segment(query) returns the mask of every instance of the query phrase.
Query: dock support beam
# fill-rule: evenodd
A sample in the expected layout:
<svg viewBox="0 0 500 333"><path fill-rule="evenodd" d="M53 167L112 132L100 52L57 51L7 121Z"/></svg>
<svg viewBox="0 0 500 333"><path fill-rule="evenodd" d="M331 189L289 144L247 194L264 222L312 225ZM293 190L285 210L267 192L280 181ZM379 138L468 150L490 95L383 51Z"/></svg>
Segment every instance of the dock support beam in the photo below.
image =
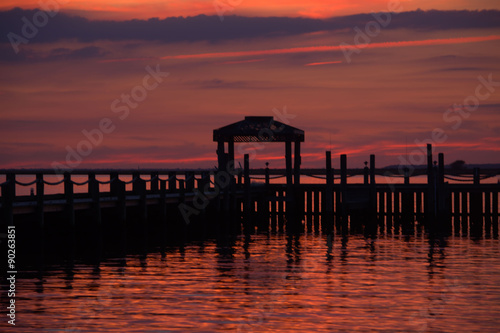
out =
<svg viewBox="0 0 500 333"><path fill-rule="evenodd" d="M295 141L294 148L294 182L295 186L300 184L300 168L301 164L300 145L300 141Z"/></svg>
<svg viewBox="0 0 500 333"><path fill-rule="evenodd" d="M100 200L99 184L96 178L95 173L91 172L88 176L88 191L90 195L92 202L92 206L91 210L94 221L93 222L96 231L95 235L99 253L102 248L103 238L103 233L101 213Z"/></svg>
<svg viewBox="0 0 500 333"><path fill-rule="evenodd" d="M342 233L347 235L348 229L348 209L346 201L347 178L347 158L346 154L340 154L340 178L341 183L340 186L341 190L342 210Z"/></svg>
<svg viewBox="0 0 500 333"><path fill-rule="evenodd" d="M333 232L333 202L334 178L332 166L331 151L326 151L325 156L326 154L326 179L325 202L324 206L326 211L326 216L324 216L323 225L324 229L322 230L326 233L329 234Z"/></svg>
<svg viewBox="0 0 500 333"><path fill-rule="evenodd" d="M68 237L68 241L71 248L74 249L76 238L76 226L75 221L74 200L74 196L73 183L71 179L71 176L69 172L64 172L64 193L66 201L66 207L65 207L68 226L67 228L69 236Z"/></svg>
<svg viewBox="0 0 500 333"><path fill-rule="evenodd" d="M252 204L250 192L250 186L249 163L249 154L245 154L244 157L244 205L244 231L246 235L251 232L250 228L252 224L251 220L252 212Z"/></svg>
<svg viewBox="0 0 500 333"><path fill-rule="evenodd" d="M127 222L126 199L126 186L125 182L121 181L118 173L114 172L110 174L110 180L111 182L110 187L111 195L117 198L115 212L116 219L111 229L111 233L118 233L120 237L119 238L120 250L125 253L127 234Z"/></svg>
<svg viewBox="0 0 500 333"><path fill-rule="evenodd" d="M424 206L424 213L427 224L428 227L436 221L437 204L436 201L436 182L434 169L433 165L432 148L432 144L427 144L427 185L426 198Z"/></svg>
<svg viewBox="0 0 500 333"><path fill-rule="evenodd" d="M475 236L482 235L483 223L483 202L482 198L483 194L477 187L470 191L470 225L471 233ZM475 186L480 184L480 168L473 168L473 180Z"/></svg>
<svg viewBox="0 0 500 333"><path fill-rule="evenodd" d="M36 192L37 204L36 213L38 224L39 229L41 233L40 235L43 237L44 229L44 187L43 174L41 173L37 173L36 176Z"/></svg>
<svg viewBox="0 0 500 333"><path fill-rule="evenodd" d="M7 226L14 226L13 209L13 205L15 198L16 194L15 187L15 174L9 172L6 176L6 182L1 186L2 192L2 203L4 218Z"/></svg>

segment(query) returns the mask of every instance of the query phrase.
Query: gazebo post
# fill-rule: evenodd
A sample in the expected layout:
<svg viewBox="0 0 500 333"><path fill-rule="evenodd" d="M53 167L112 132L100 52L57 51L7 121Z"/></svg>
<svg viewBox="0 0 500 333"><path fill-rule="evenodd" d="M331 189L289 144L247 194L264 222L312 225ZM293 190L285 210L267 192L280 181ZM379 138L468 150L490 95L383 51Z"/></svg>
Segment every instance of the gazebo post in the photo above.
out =
<svg viewBox="0 0 500 333"><path fill-rule="evenodd" d="M232 168L234 167L234 157L235 159L234 152L234 142L235 141L232 140L228 141L228 162L231 162L233 167Z"/></svg>
<svg viewBox="0 0 500 333"><path fill-rule="evenodd" d="M295 216L298 218L303 215L304 209L304 200L303 193L299 190L300 180L300 167L301 163L300 148L300 140L295 140L294 163L294 206L296 210ZM299 226L298 221L296 221L298 226Z"/></svg>
<svg viewBox="0 0 500 333"><path fill-rule="evenodd" d="M230 178L230 208L231 212L235 212L237 208L236 191L236 180L234 176L235 167L234 144L234 139L230 139L232 140L228 140L228 151L227 162L226 160L227 165L225 171L229 172Z"/></svg>
<svg viewBox="0 0 500 333"><path fill-rule="evenodd" d="M294 164L294 184L298 185L299 183L300 185L300 167L301 163L300 148L300 142L301 141L297 140L295 141Z"/></svg>
<svg viewBox="0 0 500 333"><path fill-rule="evenodd" d="M289 222L288 217L292 216L292 210L293 204L292 200L293 196L292 189L293 191L292 174L292 142L289 140L285 140L285 147L286 175L286 194L285 213L287 217L287 226L292 226Z"/></svg>
<svg viewBox="0 0 500 333"><path fill-rule="evenodd" d="M225 160L224 155L225 154L224 150L224 142L223 140L219 140L218 143L217 151L218 163L218 167L219 171L224 169L224 161Z"/></svg>
<svg viewBox="0 0 500 333"><path fill-rule="evenodd" d="M286 175L287 187L291 185L292 185L292 142L288 140L285 143L285 151L286 171Z"/></svg>

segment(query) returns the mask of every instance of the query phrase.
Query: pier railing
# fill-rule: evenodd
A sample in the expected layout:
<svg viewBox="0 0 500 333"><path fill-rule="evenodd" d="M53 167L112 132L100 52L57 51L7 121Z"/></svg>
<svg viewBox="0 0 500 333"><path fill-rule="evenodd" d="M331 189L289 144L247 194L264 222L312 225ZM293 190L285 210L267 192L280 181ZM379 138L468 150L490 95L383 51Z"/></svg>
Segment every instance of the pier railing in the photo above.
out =
<svg viewBox="0 0 500 333"><path fill-rule="evenodd" d="M500 174L500 170L458 169L445 168L443 156L439 154L439 162L422 168L375 168L374 155L370 159L370 167L366 163L364 168L347 169L346 155L341 155L339 169L333 169L331 163L331 155L328 151L325 169L301 169L300 183L286 184L279 182L286 177L286 169L250 169L246 162L244 169L235 169L224 182L217 178L219 170L209 169L171 170L163 169L83 169L61 172L51 169L18 169L0 170L1 188L0 205L2 224L11 225L18 216L29 216L43 227L46 214L60 212L71 226L75 224L75 216L80 211L90 212L93 220L100 224L103 210L111 209L115 219L125 224L128 209L133 206L142 221L148 220L148 207L153 207L159 219L165 220L175 211L181 210L180 217L189 222L189 216L197 217L204 214L213 206L215 212L232 211L238 216L258 216L265 221L269 221L270 217L291 214L307 226L314 223L311 217L322 215L324 222L331 218L351 222L357 217L366 220L376 220L388 229L403 221L423 220L427 217L449 221L453 220L455 230L464 229L473 224L498 233L499 199L500 185L496 177ZM412 178L426 176L426 182L413 183ZM488 178L494 182L483 183Z"/></svg>

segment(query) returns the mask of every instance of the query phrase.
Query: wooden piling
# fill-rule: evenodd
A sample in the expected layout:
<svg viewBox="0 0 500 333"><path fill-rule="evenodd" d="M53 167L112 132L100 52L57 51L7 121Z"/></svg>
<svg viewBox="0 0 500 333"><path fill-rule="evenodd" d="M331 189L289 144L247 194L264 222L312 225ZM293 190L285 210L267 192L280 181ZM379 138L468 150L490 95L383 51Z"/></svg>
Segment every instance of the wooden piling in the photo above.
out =
<svg viewBox="0 0 500 333"><path fill-rule="evenodd" d="M389 234L393 233L392 232L393 216L393 212L392 208L393 204L393 193L391 190L387 190L386 193L386 232Z"/></svg>
<svg viewBox="0 0 500 333"><path fill-rule="evenodd" d="M435 188L435 174L433 165L432 150L432 145L427 143L427 189L425 195L424 208L424 212L425 218L427 225L433 221L435 221L435 215L436 211L434 209L436 205Z"/></svg>
<svg viewBox="0 0 500 333"><path fill-rule="evenodd" d="M468 233L468 219L469 209L468 205L469 201L469 192L465 190L461 192L461 214L462 234L465 235Z"/></svg>
<svg viewBox="0 0 500 333"><path fill-rule="evenodd" d="M159 173L157 172L151 172L150 175L151 179L150 188L151 193L155 193L154 194L158 193L159 187Z"/></svg>
<svg viewBox="0 0 500 333"><path fill-rule="evenodd" d="M186 171L185 174L185 180L186 190L187 192L191 192L195 187L195 176L194 172L190 171Z"/></svg>
<svg viewBox="0 0 500 333"><path fill-rule="evenodd" d="M69 172L65 172L64 175L64 193L66 201L66 216L68 220L68 224L70 228L74 231L75 225L75 221L74 200L74 196L73 183L71 179L71 176Z"/></svg>
<svg viewBox="0 0 500 333"><path fill-rule="evenodd" d="M36 176L36 196L37 204L36 213L36 217L41 235L43 235L44 229L44 186L43 173L37 173Z"/></svg>
<svg viewBox="0 0 500 333"><path fill-rule="evenodd" d="M116 204L114 210L114 217L112 223L111 234L118 234L118 237L117 237L119 245L118 249L123 253L126 247L127 233L127 220L126 197L126 186L125 182L119 179L119 174L115 172L110 174L110 192L111 196L116 197Z"/></svg>
<svg viewBox="0 0 500 333"><path fill-rule="evenodd" d="M132 174L133 179L132 186L132 191L134 194L139 195L139 205L138 205L140 213L140 217L143 221L147 219L147 209L145 200L146 192L146 184L145 180L141 179L140 174L139 172L136 172Z"/></svg>
<svg viewBox="0 0 500 333"><path fill-rule="evenodd" d="M444 184L444 179L445 181L444 175L445 177L444 166L444 155L443 153L439 153L438 156L438 181L440 184Z"/></svg>
<svg viewBox="0 0 500 333"><path fill-rule="evenodd" d="M331 153L329 150L326 155L326 187L324 193L324 205L326 214L322 217L322 229L325 234L329 234L333 233L334 229L334 182L334 171L332 167L331 158Z"/></svg>
<svg viewBox="0 0 500 333"><path fill-rule="evenodd" d="M375 156L376 155L372 154L370 156L370 184L375 185Z"/></svg>
<svg viewBox="0 0 500 333"><path fill-rule="evenodd" d="M409 234L413 229L413 221L414 221L413 217L415 213L414 202L414 192L407 187L405 187L401 193L401 221L402 227L404 234ZM409 170L406 166L404 169L404 185L409 185L410 183Z"/></svg>
<svg viewBox="0 0 500 333"><path fill-rule="evenodd" d="M278 203L278 231L283 233L284 229L284 222L285 208L284 210L286 191L280 190L278 190L277 205Z"/></svg>
<svg viewBox="0 0 500 333"><path fill-rule="evenodd" d="M476 188L470 191L470 211L471 231L478 235L482 233L483 223L483 218L482 214L483 204L482 200L483 198L481 191ZM480 168L473 168L473 181L476 186L480 184Z"/></svg>
<svg viewBox="0 0 500 333"><path fill-rule="evenodd" d="M13 173L6 173L6 179L5 183L3 183L1 188L2 192L2 205L4 217L5 221L8 226L13 226L14 222L13 205L15 200L16 194L16 186L15 188L16 183L15 174Z"/></svg>
<svg viewBox="0 0 500 333"><path fill-rule="evenodd" d="M101 216L100 197L99 184L96 178L95 173L91 172L88 176L89 183L88 184L88 189L89 195L92 201L92 213L95 225L101 228L102 220ZM100 229L99 232L100 234Z"/></svg>
<svg viewBox="0 0 500 333"><path fill-rule="evenodd" d="M134 194L139 196L139 200L137 208L138 208L138 221L133 221L136 222L136 228L138 228L139 234L142 234L143 245L145 245L147 241L148 237L148 222L147 224L148 212L146 198L146 180L141 179L139 171L132 174L133 179L132 183L133 187L132 191Z"/></svg>
<svg viewBox="0 0 500 333"><path fill-rule="evenodd" d="M436 198L435 198L437 206L437 221L442 231L451 231L451 225L450 221L451 217L451 195L447 181L445 184L444 159L444 154L439 152L438 157L438 169L436 178L437 184L435 185L436 191Z"/></svg>
<svg viewBox="0 0 500 333"><path fill-rule="evenodd" d="M376 230L377 226L377 209L378 211L377 202L377 193L375 177L375 155L371 153L370 157L369 174L370 197L370 210L369 215L370 215L368 223L371 223L370 230Z"/></svg>
<svg viewBox="0 0 500 333"><path fill-rule="evenodd" d="M249 158L249 154L244 154L244 200L243 198L244 206L244 231L247 235L247 233L251 232L251 228L252 206L250 189Z"/></svg>
<svg viewBox="0 0 500 333"><path fill-rule="evenodd" d="M272 197L270 201L271 211L271 228L272 232L276 232L277 230L277 212L276 214L277 208L277 202L278 195L276 191L272 191Z"/></svg>
<svg viewBox="0 0 500 333"><path fill-rule="evenodd" d="M314 228L315 230L319 230L319 226L320 206L320 191L319 189L315 189L314 192Z"/></svg>
<svg viewBox="0 0 500 333"><path fill-rule="evenodd" d="M292 193L293 189L292 184L293 184L292 163L292 141L285 141L285 153L286 175L286 205L285 212L287 215L292 213Z"/></svg>
<svg viewBox="0 0 500 333"><path fill-rule="evenodd" d="M491 192L487 191L488 192L484 192L484 215L485 227L484 225L485 232L487 236L491 235L491 228L492 224L491 217Z"/></svg>
<svg viewBox="0 0 500 333"><path fill-rule="evenodd" d="M313 206L312 200L313 196L313 191L309 190L307 191L306 192L306 198L307 202L306 205L307 205L306 209L307 221L307 226L308 230L312 230L312 226Z"/></svg>
<svg viewBox="0 0 500 333"><path fill-rule="evenodd" d="M265 181L266 189L268 189L270 184L270 179L269 168L269 164L270 163L266 162L265 175Z"/></svg>
<svg viewBox="0 0 500 333"><path fill-rule="evenodd" d="M394 232L397 233L399 232L400 220L400 195L401 195L399 191L395 191L393 192L394 208Z"/></svg>
<svg viewBox="0 0 500 333"><path fill-rule="evenodd" d="M160 198L159 199L159 215L160 223L161 239L164 240L166 236L168 230L167 227L167 206L166 202L167 184L167 180L160 180L159 183L160 186L159 191Z"/></svg>
<svg viewBox="0 0 500 333"><path fill-rule="evenodd" d="M342 205L342 227L343 233L347 233L348 217L347 204L346 200L347 180L347 157L345 154L341 154L340 157L340 185Z"/></svg>
<svg viewBox="0 0 500 333"><path fill-rule="evenodd" d="M334 177L332 168L331 151L326 151L326 185L325 196L324 201L325 199L324 205L326 212L325 220L327 223L327 227L329 227L333 216L333 195Z"/></svg>
<svg viewBox="0 0 500 333"><path fill-rule="evenodd" d="M93 235L97 246L96 250L99 252L101 251L103 243L103 233L100 200L99 184L97 180L95 173L92 172L88 174L88 192L90 197L92 201L91 208L91 212L93 219L92 223Z"/></svg>
<svg viewBox="0 0 500 333"><path fill-rule="evenodd" d="M299 186L300 182L300 168L301 164L300 147L300 141L296 140L294 144L294 184Z"/></svg>
<svg viewBox="0 0 500 333"><path fill-rule="evenodd" d="M170 171L168 174L168 189L170 193L175 193L177 190L177 181L176 172L174 171Z"/></svg>
<svg viewBox="0 0 500 333"><path fill-rule="evenodd" d="M415 194L416 212L415 211L418 220L420 221L422 217L423 210L422 209L422 204L423 198L422 198L424 194L422 191L416 191Z"/></svg>
<svg viewBox="0 0 500 333"><path fill-rule="evenodd" d="M499 233L498 234L499 224L499 209L498 202L499 198L498 196L499 192L498 189L497 189L492 192L492 219L493 237L498 237Z"/></svg>
<svg viewBox="0 0 500 333"><path fill-rule="evenodd" d="M385 206L385 191L381 189L382 190L378 191L378 200L379 208L378 206L379 222L380 229L382 232L385 228L385 222L384 222L386 217Z"/></svg>
<svg viewBox="0 0 500 333"><path fill-rule="evenodd" d="M454 191L452 192L453 200L453 217L454 233L459 236L460 230L460 192L458 191Z"/></svg>
<svg viewBox="0 0 500 333"><path fill-rule="evenodd" d="M363 169L363 177L364 175L363 181L364 185L368 185L369 183L369 169L367 165L368 162L365 161L364 164L365 162L365 167Z"/></svg>

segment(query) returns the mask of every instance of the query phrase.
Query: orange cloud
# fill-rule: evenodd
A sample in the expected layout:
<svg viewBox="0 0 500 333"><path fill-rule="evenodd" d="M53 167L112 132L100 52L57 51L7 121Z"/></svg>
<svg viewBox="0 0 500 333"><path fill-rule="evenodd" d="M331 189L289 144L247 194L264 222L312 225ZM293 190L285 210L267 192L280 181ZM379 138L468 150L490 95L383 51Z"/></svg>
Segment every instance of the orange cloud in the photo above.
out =
<svg viewBox="0 0 500 333"><path fill-rule="evenodd" d="M461 44L500 40L500 35L492 35L488 36L465 37L441 39L432 39L413 41L403 41L387 42L371 43L359 46L351 45L314 46L279 49L244 51L220 52L166 56L159 58L162 59L192 59L215 58L221 58L268 55L290 54L301 53L335 51L342 51L348 49L359 49L361 50L367 48L373 49L378 48L390 48L416 46L446 45L453 44Z"/></svg>
<svg viewBox="0 0 500 333"><path fill-rule="evenodd" d="M305 66L315 66L322 65L335 64L339 64L343 62L341 61L331 61L327 62L318 62L305 64Z"/></svg>
<svg viewBox="0 0 500 333"><path fill-rule="evenodd" d="M266 60L264 59L251 59L249 60L233 61L222 62L221 64L234 64L249 63L260 62Z"/></svg>
<svg viewBox="0 0 500 333"><path fill-rule="evenodd" d="M424 10L433 9L443 10L466 9L472 10L481 9L499 9L498 0L479 0L457 3L457 1L441 0L429 1L425 3L421 1L401 0L389 8L389 1L385 0L328 1L322 0L307 1L301 0L277 0L272 2L261 0L193 0L189 1L181 0L160 1L156 0L147 0L139 2L130 0L110 0L105 2L98 0L76 0L66 1L59 0L59 6L61 10L80 14L93 19L104 19L121 20L137 18L144 19L155 17L195 16L200 14L213 15L276 16L296 16L316 18L322 18L345 15L383 11L389 11L393 8L409 11L420 8ZM39 7L41 3L52 3L56 1L42 0L3 0L0 9L10 9L16 7L28 9Z"/></svg>

